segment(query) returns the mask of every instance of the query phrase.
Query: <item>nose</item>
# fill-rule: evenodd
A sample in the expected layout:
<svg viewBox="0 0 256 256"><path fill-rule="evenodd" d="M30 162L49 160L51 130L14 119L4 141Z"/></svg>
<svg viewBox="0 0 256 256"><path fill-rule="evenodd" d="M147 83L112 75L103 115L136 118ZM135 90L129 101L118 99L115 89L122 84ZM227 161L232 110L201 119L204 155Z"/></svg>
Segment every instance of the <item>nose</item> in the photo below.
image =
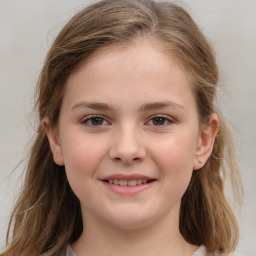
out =
<svg viewBox="0 0 256 256"><path fill-rule="evenodd" d="M142 136L137 127L137 129L133 127L125 127L127 128L122 127L124 128L118 130L113 137L112 145L109 152L109 155L112 160L117 162L121 162L126 165L132 165L132 164L140 162L144 160L146 156L146 151Z"/></svg>

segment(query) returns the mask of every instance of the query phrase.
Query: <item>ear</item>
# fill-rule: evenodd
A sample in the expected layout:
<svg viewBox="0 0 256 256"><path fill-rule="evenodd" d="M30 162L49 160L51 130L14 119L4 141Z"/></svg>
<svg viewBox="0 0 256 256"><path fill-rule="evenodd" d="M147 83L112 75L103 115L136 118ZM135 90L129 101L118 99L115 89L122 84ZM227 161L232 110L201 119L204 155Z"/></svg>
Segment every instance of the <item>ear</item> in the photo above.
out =
<svg viewBox="0 0 256 256"><path fill-rule="evenodd" d="M214 143L218 130L218 117L216 113L213 113L210 118L210 119L209 123L205 126L203 128L200 132L199 136L198 137L197 146L194 163L193 168L195 170L197 170L203 167L207 161L210 156L211 155Z"/></svg>
<svg viewBox="0 0 256 256"><path fill-rule="evenodd" d="M42 126L45 131L47 135L50 146L53 156L54 162L58 165L63 166L64 164L64 160L62 152L62 150L59 138L58 129L55 127L51 127L49 121L49 120L46 116L41 122Z"/></svg>

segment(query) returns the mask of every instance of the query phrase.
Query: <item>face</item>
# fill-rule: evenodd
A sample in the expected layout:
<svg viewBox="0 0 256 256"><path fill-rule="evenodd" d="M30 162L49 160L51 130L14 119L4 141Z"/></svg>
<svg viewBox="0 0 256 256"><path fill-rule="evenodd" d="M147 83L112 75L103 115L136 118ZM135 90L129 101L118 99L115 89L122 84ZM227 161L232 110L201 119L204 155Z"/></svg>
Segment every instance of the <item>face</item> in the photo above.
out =
<svg viewBox="0 0 256 256"><path fill-rule="evenodd" d="M193 169L199 169L210 153L213 132L200 129L196 108L196 104L188 77L184 69L165 54L156 46L146 41L140 41L127 48L118 48L102 52L94 57L69 77L61 109L58 129L53 128L45 121L44 126L50 142L55 162L60 165L65 165L68 180L74 192L80 200L83 218L125 229L134 228L149 225L165 217L177 222L181 199L189 184Z"/></svg>

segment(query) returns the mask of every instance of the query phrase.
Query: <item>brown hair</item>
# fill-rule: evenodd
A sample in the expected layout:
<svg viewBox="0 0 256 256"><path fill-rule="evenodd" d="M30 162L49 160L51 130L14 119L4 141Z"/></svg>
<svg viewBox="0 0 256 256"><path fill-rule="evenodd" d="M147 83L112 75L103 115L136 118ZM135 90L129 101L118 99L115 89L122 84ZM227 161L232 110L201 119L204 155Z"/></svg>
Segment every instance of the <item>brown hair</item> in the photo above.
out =
<svg viewBox="0 0 256 256"><path fill-rule="evenodd" d="M133 40L142 36L158 42L168 52L176 57L184 66L191 76L201 124L207 123L211 114L217 112L214 103L218 81L218 70L213 52L209 44L187 12L182 8L174 4L166 2L156 2L149 0L104 0L93 4L76 14L60 32L47 55L38 83L37 91L38 95L36 106L40 120L47 116L52 127L57 125L67 79L74 70L94 53L105 47L116 45L127 45ZM23 189L11 217L7 237L7 249L2 255L60 255L65 249L68 244L73 242L82 234L82 219L79 201L70 188L65 172L65 168L54 163L47 137L40 123L31 150ZM182 199L180 214L180 232L189 243L197 245L204 244L209 252L219 250L224 252L233 251L237 245L239 234L237 222L224 194L224 182L227 176L231 179L234 191L239 195L239 174L235 161L234 146L228 129L219 112L219 127L212 154L205 165L199 170L194 172L189 186ZM13 226L11 242L8 236Z"/></svg>

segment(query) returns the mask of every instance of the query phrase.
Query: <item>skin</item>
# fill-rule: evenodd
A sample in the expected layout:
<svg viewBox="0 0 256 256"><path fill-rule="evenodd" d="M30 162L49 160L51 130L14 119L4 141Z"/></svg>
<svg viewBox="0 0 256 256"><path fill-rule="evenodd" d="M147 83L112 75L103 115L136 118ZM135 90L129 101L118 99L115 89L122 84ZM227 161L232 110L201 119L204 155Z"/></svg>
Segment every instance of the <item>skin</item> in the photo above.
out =
<svg viewBox="0 0 256 256"><path fill-rule="evenodd" d="M74 192L80 200L85 231L72 246L77 256L90 255L124 255L192 255L197 247L187 243L179 233L179 211L181 199L189 184L193 170L201 168L210 156L217 131L218 119L216 114L212 114L208 125L200 126L194 98L189 78L183 67L165 54L158 46L147 40L138 40L128 47L110 49L95 55L90 61L85 63L69 77L61 109L58 127L51 127L47 118L43 119L43 125L48 136L56 165L65 165L68 180ZM136 194L119 194L110 190L102 181L105 177L118 174L127 175L133 174L142 175L155 179L151 187Z"/></svg>

